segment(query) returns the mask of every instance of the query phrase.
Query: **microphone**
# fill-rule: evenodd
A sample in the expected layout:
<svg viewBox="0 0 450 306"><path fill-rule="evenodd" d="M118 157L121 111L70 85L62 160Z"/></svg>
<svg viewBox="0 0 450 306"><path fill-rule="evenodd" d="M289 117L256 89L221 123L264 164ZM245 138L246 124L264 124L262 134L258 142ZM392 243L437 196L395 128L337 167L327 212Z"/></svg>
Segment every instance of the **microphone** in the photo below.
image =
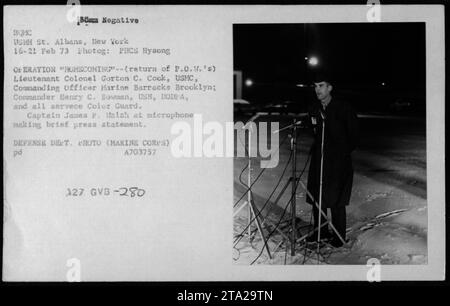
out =
<svg viewBox="0 0 450 306"><path fill-rule="evenodd" d="M248 120L246 124L242 127L242 129L246 129L248 125L252 123L254 120L262 115L263 114L259 112L257 113Z"/></svg>
<svg viewBox="0 0 450 306"><path fill-rule="evenodd" d="M273 134L278 133L281 131L285 130L286 129L291 128L297 125L301 125L302 123L302 121L300 120L295 123L282 128L274 131Z"/></svg>

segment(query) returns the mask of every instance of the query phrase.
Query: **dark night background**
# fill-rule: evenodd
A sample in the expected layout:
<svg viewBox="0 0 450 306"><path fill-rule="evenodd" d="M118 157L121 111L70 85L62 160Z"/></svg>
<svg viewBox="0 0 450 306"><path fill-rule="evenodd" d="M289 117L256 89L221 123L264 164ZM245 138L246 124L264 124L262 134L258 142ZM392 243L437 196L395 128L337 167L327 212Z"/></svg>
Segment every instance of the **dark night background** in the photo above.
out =
<svg viewBox="0 0 450 306"><path fill-rule="evenodd" d="M234 69L242 71L244 80L251 79L254 83L250 86L243 86L242 98L257 106L259 110L270 105L289 105L295 105L295 110L300 111L315 99L312 88L298 87L297 84L311 84L316 73L324 73L332 79L334 87L333 95L347 100L360 112L372 112L405 115L425 116L425 23L324 23L321 24L234 24ZM313 67L304 59L313 56L318 58L319 64Z"/></svg>
<svg viewBox="0 0 450 306"><path fill-rule="evenodd" d="M233 29L234 51L235 88L243 83L241 99L235 89L234 109L234 121L277 122L282 129L279 135L279 165L269 170L270 175L258 177L255 169L253 185L243 183L241 177L248 167L250 158L234 158L235 200L239 200L247 191L248 185L252 186L252 199L259 210L269 210L265 205L270 202L275 212L272 220L282 220L293 195L278 186L280 181L291 182L294 175L306 181L309 173L308 163L314 140L314 132L307 123L306 113L311 104L319 102L312 86L316 75L327 75L333 87L332 95L350 103L357 112L357 125L358 136L357 147L351 154L353 177L351 203L346 207L347 237L355 243L343 253L333 250L325 262L331 264L366 264L370 251L385 264L403 264L409 261L409 255L397 260L391 260L403 251L410 254L422 253L424 258L428 258L427 240L428 221L426 213L418 213L427 209L427 143L425 87L426 83L426 62L425 23L323 23L315 24L236 24ZM401 216L405 222L401 227L392 219L373 228L359 232L355 229L377 216L399 209L418 212ZM304 202L306 191L296 191L295 214L306 228L311 224L310 206ZM263 242L254 248L255 240L248 240L240 249L251 254L252 249L258 250L249 263L259 259L258 251L263 249ZM235 235L240 235L246 223L235 217ZM273 261L266 257L260 264L283 264L282 256ZM293 135L291 127L294 119L304 123ZM318 65L311 65L305 58L317 57ZM295 162L291 178L286 177L285 172ZM300 226L299 237L308 233ZM246 264L246 256L239 257L240 263ZM304 264L304 261L291 261L291 264ZM296 142L285 141L295 135ZM241 71L243 82L237 82ZM251 178L252 174L247 169L247 175ZM235 140L243 143L242 137ZM298 144L293 152L293 143ZM324 157L331 152L324 151ZM268 216L269 212L264 211L263 215ZM278 241L285 239L280 235Z"/></svg>

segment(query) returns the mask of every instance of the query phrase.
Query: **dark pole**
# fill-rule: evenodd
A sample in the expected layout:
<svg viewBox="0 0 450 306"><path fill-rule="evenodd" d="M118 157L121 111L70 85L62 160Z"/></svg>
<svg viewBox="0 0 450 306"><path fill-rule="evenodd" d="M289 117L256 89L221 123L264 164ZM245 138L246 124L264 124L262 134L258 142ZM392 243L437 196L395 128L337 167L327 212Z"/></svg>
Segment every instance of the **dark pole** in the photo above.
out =
<svg viewBox="0 0 450 306"><path fill-rule="evenodd" d="M291 256L295 256L295 246L297 233L296 232L296 189L297 185L296 168L296 149L297 141L296 143L297 138L296 131L297 127L296 126L296 119L294 118L292 134L291 145L291 149L293 154L292 175L292 182L291 180L292 185L291 206L291 223L292 227L291 231ZM303 24L304 53L304 57L308 56L307 55L307 50L306 24ZM307 83L307 71L308 67L305 59L301 59L305 61L305 83Z"/></svg>
<svg viewBox="0 0 450 306"><path fill-rule="evenodd" d="M297 127L296 126L296 119L294 118L292 135L291 144L291 149L293 153L292 176L292 188L291 209L292 227L291 240L292 238L291 245L291 256L295 256L296 231L296 188L297 184L296 173L296 131Z"/></svg>

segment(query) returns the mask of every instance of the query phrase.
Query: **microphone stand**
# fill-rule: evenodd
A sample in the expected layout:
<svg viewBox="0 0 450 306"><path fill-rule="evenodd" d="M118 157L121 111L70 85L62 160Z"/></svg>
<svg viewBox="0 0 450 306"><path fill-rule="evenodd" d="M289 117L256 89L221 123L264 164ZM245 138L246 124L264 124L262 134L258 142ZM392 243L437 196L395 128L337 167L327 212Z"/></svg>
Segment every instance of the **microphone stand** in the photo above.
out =
<svg viewBox="0 0 450 306"><path fill-rule="evenodd" d="M262 113L258 113L250 118L247 122L241 129L246 129L249 124L248 141L248 169L247 182L248 186L247 195L247 200L234 214L234 216L238 214L241 209L248 205L248 234L250 238L251 232L252 214L254 217L254 221L256 221L256 225L262 239L264 243L264 246L270 259L273 259L267 242L267 238L265 237L260 219L260 213L255 204L252 198L252 194L251 187L252 183L251 176L252 167L251 156L251 140L253 129L252 122L253 124L255 119L262 115Z"/></svg>
<svg viewBox="0 0 450 306"><path fill-rule="evenodd" d="M340 240L345 244L344 240L332 223L328 218L327 214L322 211L323 175L323 164L325 120L322 120L321 150L320 178L319 204L314 198L300 178L297 178L296 173L296 162L297 140L296 141L297 133L297 129L302 122L294 119L294 123L273 132L275 134L287 129L292 129L291 140L291 146L290 148L293 155L292 176L282 190L273 204L276 205L290 183L292 187L291 202L291 230L292 230L290 239L291 247L291 255L295 256L295 244L304 240L317 230L318 231L318 249L321 235L320 229L328 224ZM296 222L296 194L297 180L309 197L313 200L313 204L319 211L319 219L318 227L311 233L306 234L297 239ZM328 221L321 223L322 217Z"/></svg>
<svg viewBox="0 0 450 306"><path fill-rule="evenodd" d="M319 210L318 215L318 223L317 229L314 229L313 234L316 230L318 231L317 248L317 254L319 254L320 246L321 228L329 224L331 228L344 245L346 243L345 241L334 226L332 222L328 218L327 214L322 211L323 186L323 175L324 153L325 125L325 115L321 112L322 121L321 142L321 152L320 169L320 173L319 180L320 178L319 187L319 203L317 203L313 196L306 187L300 179L300 183L307 194L313 201L313 203L318 210ZM299 238L297 242L301 241L307 238L311 234L307 234ZM326 220L322 225L322 216Z"/></svg>
<svg viewBox="0 0 450 306"><path fill-rule="evenodd" d="M325 117L323 113L321 112L322 121L321 146L321 152L320 171L320 175L319 196L319 204L318 223L318 227L317 248L317 254L319 254L320 246L321 230L321 226L322 214L321 216L322 208L322 204L323 182L323 165L324 147L324 143L325 121Z"/></svg>
<svg viewBox="0 0 450 306"><path fill-rule="evenodd" d="M291 256L295 256L295 246L297 238L296 239L297 234L296 225L296 193L297 183L296 172L297 172L296 168L297 158L296 160L297 150L297 130L298 126L303 122L301 121L297 121L295 117L293 120L293 124L287 126L273 132L274 133L278 133L282 131L287 129L291 129L291 143L290 148L293 155L292 172L292 176L289 180L291 184L291 229L291 235L290 239L291 247ZM284 192L285 188L284 187L280 195ZM276 202L278 201L279 197Z"/></svg>
<svg viewBox="0 0 450 306"><path fill-rule="evenodd" d="M296 149L297 143L296 139L297 135L297 129L296 120L294 117L294 121L292 131L291 145L291 149L293 153L292 176L292 184L291 213L292 226L291 241L291 256L295 256L295 252L296 232L297 232L296 227L296 186L297 188L296 179Z"/></svg>

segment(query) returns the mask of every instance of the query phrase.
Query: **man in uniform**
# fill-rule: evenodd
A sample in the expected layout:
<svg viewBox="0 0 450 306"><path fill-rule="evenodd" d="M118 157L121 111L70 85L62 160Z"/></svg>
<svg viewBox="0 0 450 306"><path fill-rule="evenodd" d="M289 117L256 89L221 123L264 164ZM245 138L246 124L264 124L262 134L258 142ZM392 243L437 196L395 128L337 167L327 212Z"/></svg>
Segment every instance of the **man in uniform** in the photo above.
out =
<svg viewBox="0 0 450 306"><path fill-rule="evenodd" d="M321 206L326 215L328 207L331 211L331 221L342 238L346 240L346 207L349 203L352 188L353 176L353 171L351 153L356 148L358 131L356 114L349 104L332 97L333 85L325 75L315 79L315 92L319 101L311 108L309 113L314 132L314 140L311 150L311 162L309 170L307 187L313 198L308 196L306 202L313 205L314 233L306 239L310 243L318 240L319 210L314 203L319 204L320 190L322 194ZM341 247L343 243L334 232L329 232L327 226L322 226L320 239L331 239L330 243L335 247ZM326 220L322 215L321 226ZM323 169L321 176L321 165Z"/></svg>

